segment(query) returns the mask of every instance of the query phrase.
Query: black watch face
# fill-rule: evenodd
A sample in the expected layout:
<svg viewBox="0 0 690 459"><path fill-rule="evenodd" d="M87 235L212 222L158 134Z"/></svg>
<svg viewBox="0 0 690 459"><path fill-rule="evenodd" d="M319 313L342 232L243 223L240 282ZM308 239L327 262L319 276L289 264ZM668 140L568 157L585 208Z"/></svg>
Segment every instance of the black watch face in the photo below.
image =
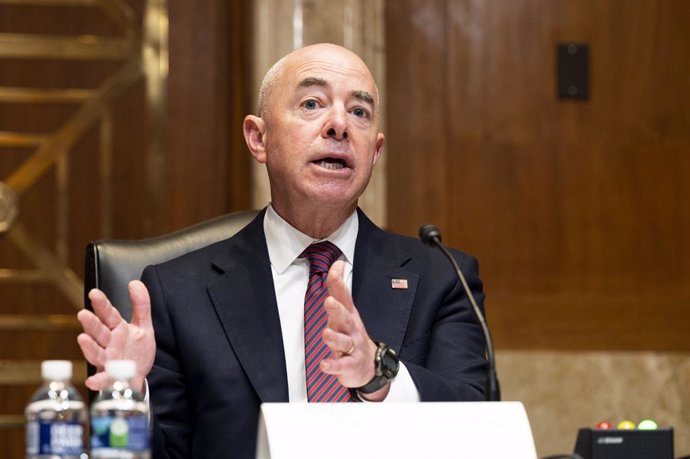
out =
<svg viewBox="0 0 690 459"><path fill-rule="evenodd" d="M389 351L383 354L381 363L382 373L388 378L393 378L397 375L399 362L397 358L393 352Z"/></svg>

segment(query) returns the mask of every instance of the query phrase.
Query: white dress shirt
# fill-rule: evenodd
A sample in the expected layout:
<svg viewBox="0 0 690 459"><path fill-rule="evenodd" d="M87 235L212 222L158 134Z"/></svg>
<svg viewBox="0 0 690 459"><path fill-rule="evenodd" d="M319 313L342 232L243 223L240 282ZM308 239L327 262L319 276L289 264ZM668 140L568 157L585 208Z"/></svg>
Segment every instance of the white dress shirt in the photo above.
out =
<svg viewBox="0 0 690 459"><path fill-rule="evenodd" d="M309 262L307 258L299 258L300 254L311 244L318 241L294 228L277 214L270 204L266 212L263 224L274 283L283 340L290 402L307 402L305 367L304 342L304 300L308 284L309 272ZM337 246L342 252L340 259L345 261L344 277L348 290L352 290L352 271L354 260L354 253L359 221L355 211L337 230L323 240L328 240ZM420 400L418 392L405 366L401 362L398 374L385 401L415 402Z"/></svg>

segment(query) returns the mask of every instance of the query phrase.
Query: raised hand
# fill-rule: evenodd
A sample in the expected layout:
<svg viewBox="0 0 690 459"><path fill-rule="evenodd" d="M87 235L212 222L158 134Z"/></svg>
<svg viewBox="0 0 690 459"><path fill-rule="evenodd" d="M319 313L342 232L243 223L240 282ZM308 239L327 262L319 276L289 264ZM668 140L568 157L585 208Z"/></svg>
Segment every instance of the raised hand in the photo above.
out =
<svg viewBox="0 0 690 459"><path fill-rule="evenodd" d="M139 281L131 281L128 286L130 299L132 306L132 318L131 323L126 322L104 293L97 289L91 290L88 295L94 311L81 310L77 316L85 332L78 335L77 341L87 361L96 367L97 372L86 380L85 384L89 389L97 391L107 387L108 379L104 371L106 360L127 359L136 361L138 374L132 383L137 390L143 390L145 379L153 365L156 346L151 317L150 297L144 284Z"/></svg>
<svg viewBox="0 0 690 459"><path fill-rule="evenodd" d="M329 271L327 281L329 296L324 303L324 307L328 315L328 322L322 336L328 347L332 350L336 357L321 361L321 368L325 373L336 375L341 383L347 387L359 387L368 383L375 375L375 369L374 360L377 346L368 335L343 278L344 262L339 260L333 263ZM366 396L370 400L384 400L391 386L387 385L378 391Z"/></svg>

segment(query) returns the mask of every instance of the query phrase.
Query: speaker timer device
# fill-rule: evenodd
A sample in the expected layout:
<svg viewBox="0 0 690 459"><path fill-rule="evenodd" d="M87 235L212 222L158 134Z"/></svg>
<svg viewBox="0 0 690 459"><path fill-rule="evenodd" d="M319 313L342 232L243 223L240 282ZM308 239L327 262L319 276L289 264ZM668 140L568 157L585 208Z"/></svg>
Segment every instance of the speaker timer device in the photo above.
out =
<svg viewBox="0 0 690 459"><path fill-rule="evenodd" d="M604 429L580 428L578 433L574 451L584 459L674 459L673 428L663 428L652 430Z"/></svg>

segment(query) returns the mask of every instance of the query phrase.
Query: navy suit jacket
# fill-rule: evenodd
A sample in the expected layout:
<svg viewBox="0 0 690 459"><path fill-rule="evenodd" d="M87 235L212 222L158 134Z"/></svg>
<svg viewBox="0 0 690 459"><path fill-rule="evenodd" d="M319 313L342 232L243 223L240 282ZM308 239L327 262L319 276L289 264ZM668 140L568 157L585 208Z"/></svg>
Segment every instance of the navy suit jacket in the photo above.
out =
<svg viewBox="0 0 690 459"><path fill-rule="evenodd" d="M154 366L148 378L153 422L153 458L254 458L259 409L261 402L288 402L288 388L280 324L263 226L263 211L251 223L233 237L160 265L148 267L142 277L151 294L153 319L157 348ZM353 299L371 338L388 344L395 349L409 371L423 401L458 401L483 400L486 371L483 336L469 303L448 262L437 249L427 247L417 240L385 232L377 227L358 209L359 229L356 243L352 283ZM477 262L473 257L453 251L481 308L483 301L482 285L479 279ZM406 279L408 288L399 290L391 287L391 279Z"/></svg>

